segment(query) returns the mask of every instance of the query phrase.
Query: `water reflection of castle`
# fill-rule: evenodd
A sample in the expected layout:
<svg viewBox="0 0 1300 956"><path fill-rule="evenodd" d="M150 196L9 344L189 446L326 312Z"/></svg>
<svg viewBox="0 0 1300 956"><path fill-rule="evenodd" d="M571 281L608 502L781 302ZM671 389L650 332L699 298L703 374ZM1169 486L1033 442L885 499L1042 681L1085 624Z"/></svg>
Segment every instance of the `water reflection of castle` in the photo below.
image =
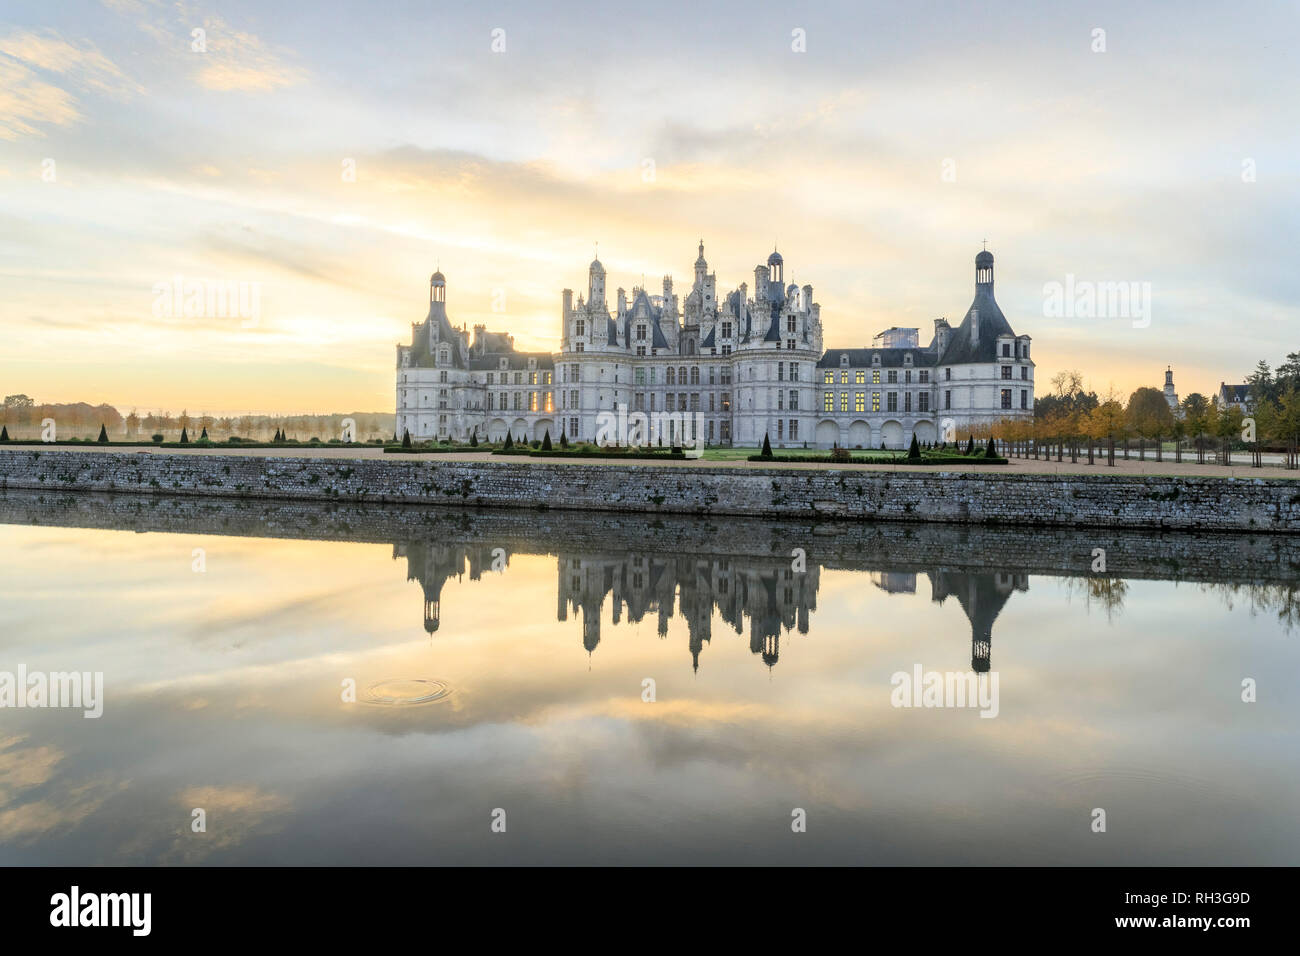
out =
<svg viewBox="0 0 1300 956"><path fill-rule="evenodd" d="M775 556L664 555L621 551L558 555L557 621L567 621L571 612L581 612L584 648L591 654L600 643L602 613L607 598L611 603L611 623L638 623L655 614L659 637L667 636L668 622L676 613L686 620L693 667L698 670L700 652L713 635L714 611L737 634L744 634L747 619L750 650L772 668L778 661L782 632L807 634L820 580L820 567L810 560L804 572L793 571L790 558ZM424 593L424 628L430 635L439 629L442 586L451 578L478 580L485 571L505 570L510 558L506 549L486 544L446 544L416 542L395 544L393 556L407 558L408 580L419 581ZM933 600L941 603L955 597L972 626L972 669L980 672L990 670L992 626L1013 591L1028 590L1028 575L1000 572L972 572L935 569L922 571L930 580ZM916 594L917 573L846 567L842 569L869 572L872 583L890 594Z"/></svg>

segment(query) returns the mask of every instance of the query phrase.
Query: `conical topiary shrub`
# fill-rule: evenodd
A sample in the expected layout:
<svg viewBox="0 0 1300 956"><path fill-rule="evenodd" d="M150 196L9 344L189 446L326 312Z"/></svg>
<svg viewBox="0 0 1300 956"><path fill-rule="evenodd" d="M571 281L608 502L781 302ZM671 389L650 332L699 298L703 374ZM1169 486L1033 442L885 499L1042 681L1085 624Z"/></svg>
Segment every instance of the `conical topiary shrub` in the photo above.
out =
<svg viewBox="0 0 1300 956"><path fill-rule="evenodd" d="M405 449L410 449L412 445L409 429L403 431L402 446Z"/></svg>
<svg viewBox="0 0 1300 956"><path fill-rule="evenodd" d="M921 460L921 449L917 438L915 434L913 434L907 457L911 460Z"/></svg>
<svg viewBox="0 0 1300 956"><path fill-rule="evenodd" d="M507 433L503 445L503 449L512 449L514 444L512 435L508 432Z"/></svg>
<svg viewBox="0 0 1300 956"><path fill-rule="evenodd" d="M207 432L206 427L203 427L201 435L200 440L206 441L210 439Z"/></svg>
<svg viewBox="0 0 1300 956"><path fill-rule="evenodd" d="M994 440L991 436L986 447L983 455L987 458L993 458L998 457Z"/></svg>
<svg viewBox="0 0 1300 956"><path fill-rule="evenodd" d="M562 429L562 433L560 438L560 442L561 448L568 448L569 444L566 431Z"/></svg>
<svg viewBox="0 0 1300 956"><path fill-rule="evenodd" d="M541 449L543 451L552 451L552 444L549 433L549 429L547 429L544 434L544 438L542 442Z"/></svg>
<svg viewBox="0 0 1300 956"><path fill-rule="evenodd" d="M476 434L476 427L472 430L470 442L471 447L478 447L478 442Z"/></svg>
<svg viewBox="0 0 1300 956"><path fill-rule="evenodd" d="M972 433L968 438L968 444L966 448L965 454L970 455L974 454L975 450L975 446Z"/></svg>
<svg viewBox="0 0 1300 956"><path fill-rule="evenodd" d="M762 458L773 458L773 453L770 444L769 435L765 433L761 454Z"/></svg>
<svg viewBox="0 0 1300 956"><path fill-rule="evenodd" d="M101 429L97 441L100 443L109 443L109 438L107 434L105 425L101 423Z"/></svg>
<svg viewBox="0 0 1300 956"><path fill-rule="evenodd" d="M10 439L7 431L7 427L0 426L0 442L8 442Z"/></svg>
<svg viewBox="0 0 1300 956"><path fill-rule="evenodd" d="M182 433L180 439L180 444L185 444L189 443L189 441L186 428L182 428Z"/></svg>

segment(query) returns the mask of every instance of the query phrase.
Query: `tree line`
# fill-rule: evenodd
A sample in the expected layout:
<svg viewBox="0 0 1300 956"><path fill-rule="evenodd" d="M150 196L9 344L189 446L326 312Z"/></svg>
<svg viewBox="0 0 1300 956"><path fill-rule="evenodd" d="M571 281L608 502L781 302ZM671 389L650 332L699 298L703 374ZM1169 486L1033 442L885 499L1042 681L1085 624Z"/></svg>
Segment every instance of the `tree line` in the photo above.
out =
<svg viewBox="0 0 1300 956"><path fill-rule="evenodd" d="M1177 461L1185 448L1194 449L1201 463L1209 453L1227 462L1232 449L1249 449L1257 466L1262 452L1282 452L1288 468L1297 468L1297 446L1300 441L1300 352L1291 352L1275 371L1261 360L1247 382L1249 389L1248 412L1215 396L1192 393L1182 399L1176 413L1159 389L1144 386L1133 391L1126 402L1112 388L1104 397L1083 388L1083 377L1077 370L1062 371L1051 379L1052 392L1036 399L1033 420L1010 419L990 424L988 434L1019 449L1056 449L1058 458L1098 444L1110 449L1121 445L1125 458L1135 441L1141 458L1149 447L1159 461L1166 443L1172 443Z"/></svg>
<svg viewBox="0 0 1300 956"><path fill-rule="evenodd" d="M290 440L308 441L315 436L325 441L341 437L345 419L352 419L355 425L355 441L363 442L378 438L391 439L394 435L395 415L391 413L355 412L317 415L263 415L213 416L206 413L191 414L186 409L177 414L162 410L148 411L133 409L125 416L108 404L93 406L85 403L39 404L24 394L5 396L0 422L12 439L40 439L44 419L54 419L59 439L97 437L102 427L113 441L148 441L158 434L168 441L177 440L183 431L192 438L206 432L214 442L236 437L252 441L270 441L278 432Z"/></svg>

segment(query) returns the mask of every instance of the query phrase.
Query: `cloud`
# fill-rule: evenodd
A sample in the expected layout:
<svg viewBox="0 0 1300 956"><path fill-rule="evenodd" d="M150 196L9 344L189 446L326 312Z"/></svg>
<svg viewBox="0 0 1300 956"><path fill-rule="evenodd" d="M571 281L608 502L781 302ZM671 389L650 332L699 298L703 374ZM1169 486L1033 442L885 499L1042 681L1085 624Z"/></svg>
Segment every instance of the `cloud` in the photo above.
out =
<svg viewBox="0 0 1300 956"><path fill-rule="evenodd" d="M68 126L84 118L73 92L65 87L117 96L138 92L139 86L128 79L117 66L90 43L75 44L52 32L15 31L0 39L0 139L12 141L24 136L44 136L38 124ZM41 73L57 75L59 80L41 77Z"/></svg>
<svg viewBox="0 0 1300 956"><path fill-rule="evenodd" d="M281 55L268 48L257 35L233 29L219 17L210 17L204 23L207 50L202 55L203 61L196 78L200 86L215 91L265 92L302 82L308 75L304 69L285 62Z"/></svg>

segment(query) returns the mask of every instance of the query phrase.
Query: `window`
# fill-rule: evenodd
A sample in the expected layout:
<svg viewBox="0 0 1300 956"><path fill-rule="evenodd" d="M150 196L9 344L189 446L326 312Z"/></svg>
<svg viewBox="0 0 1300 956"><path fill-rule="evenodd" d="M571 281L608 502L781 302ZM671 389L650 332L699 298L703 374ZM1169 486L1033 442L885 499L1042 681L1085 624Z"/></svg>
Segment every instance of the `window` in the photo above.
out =
<svg viewBox="0 0 1300 956"><path fill-rule="evenodd" d="M833 412L833 392L827 391L824 394L823 407L825 412Z"/></svg>
<svg viewBox="0 0 1300 956"><path fill-rule="evenodd" d="M898 374L896 370L890 370L887 374L887 383L892 384L896 384L898 381Z"/></svg>
<svg viewBox="0 0 1300 956"><path fill-rule="evenodd" d="M537 385L537 372L529 372L528 383L530 385Z"/></svg>
<svg viewBox="0 0 1300 956"><path fill-rule="evenodd" d="M887 393L887 411L892 412L896 412L898 409L898 393L893 391Z"/></svg>
<svg viewBox="0 0 1300 956"><path fill-rule="evenodd" d="M578 419L575 417L569 419L569 430L568 434L576 438L579 430L578 425Z"/></svg>
<svg viewBox="0 0 1300 956"><path fill-rule="evenodd" d="M645 369L642 367L637 367L634 372L634 383L637 385L645 385Z"/></svg>
<svg viewBox="0 0 1300 956"><path fill-rule="evenodd" d="M439 379L440 383L447 383L448 381L447 372L444 370L439 373L440 377Z"/></svg>
<svg viewBox="0 0 1300 956"><path fill-rule="evenodd" d="M1020 371L1021 372L1020 377L1023 381L1028 379L1028 366L1021 366Z"/></svg>
<svg viewBox="0 0 1300 956"><path fill-rule="evenodd" d="M669 367L666 371L666 384L671 385L676 385L676 375L674 367Z"/></svg>
<svg viewBox="0 0 1300 956"><path fill-rule="evenodd" d="M871 408L872 412L880 412L880 392L872 392L872 406Z"/></svg>
<svg viewBox="0 0 1300 956"><path fill-rule="evenodd" d="M778 389L777 394L777 410L784 410L784 392Z"/></svg>
<svg viewBox="0 0 1300 956"><path fill-rule="evenodd" d="M789 391L788 409L793 411L798 409L798 392L793 389Z"/></svg>
<svg viewBox="0 0 1300 956"><path fill-rule="evenodd" d="M1001 408L1005 409L1009 409L1012 407L1011 390L1009 389L1001 389Z"/></svg>
<svg viewBox="0 0 1300 956"><path fill-rule="evenodd" d="M777 419L777 434L779 442L784 440L784 419Z"/></svg>
<svg viewBox="0 0 1300 956"><path fill-rule="evenodd" d="M929 382L929 370L920 370L918 374L919 376L919 382L924 384Z"/></svg>
<svg viewBox="0 0 1300 956"><path fill-rule="evenodd" d="M1020 389L1020 405L1021 409L1027 409L1028 407L1027 403L1028 399L1028 391L1024 389Z"/></svg>
<svg viewBox="0 0 1300 956"><path fill-rule="evenodd" d="M789 365L790 376L789 374L790 381L799 381L799 364L795 362L791 362Z"/></svg>
<svg viewBox="0 0 1300 956"><path fill-rule="evenodd" d="M1002 357L1011 357L1011 347L1010 343L1003 343L1001 353Z"/></svg>
<svg viewBox="0 0 1300 956"><path fill-rule="evenodd" d="M1003 365L1001 368L1001 378L1005 380L1010 380L1012 377L1012 367L1009 365Z"/></svg>
<svg viewBox="0 0 1300 956"><path fill-rule="evenodd" d="M793 334L797 331L796 326L796 318L793 316L787 316L787 333Z"/></svg>
<svg viewBox="0 0 1300 956"><path fill-rule="evenodd" d="M709 366L709 384L712 385L716 384L716 372L717 370L715 366Z"/></svg>
<svg viewBox="0 0 1300 956"><path fill-rule="evenodd" d="M722 322L721 333L723 338L730 338L732 334L732 322Z"/></svg>
<svg viewBox="0 0 1300 956"><path fill-rule="evenodd" d="M918 393L918 411L924 413L929 411L929 393L925 392Z"/></svg>
<svg viewBox="0 0 1300 956"><path fill-rule="evenodd" d="M732 378L732 368L728 365L721 369L721 385L727 385L731 384Z"/></svg>
<svg viewBox="0 0 1300 956"><path fill-rule="evenodd" d="M777 371L778 371L777 380L780 381L784 381L785 362L778 362Z"/></svg>
<svg viewBox="0 0 1300 956"><path fill-rule="evenodd" d="M690 385L700 385L700 372L699 367L691 367L690 376Z"/></svg>
<svg viewBox="0 0 1300 956"><path fill-rule="evenodd" d="M840 380L840 384L848 384L849 380L849 374L847 370L843 370L845 371L841 371Z"/></svg>
<svg viewBox="0 0 1300 956"><path fill-rule="evenodd" d="M585 320L579 319L576 323L575 331L576 335L581 336L585 335Z"/></svg>
<svg viewBox="0 0 1300 956"><path fill-rule="evenodd" d="M855 384L861 385L865 384L865 373L862 369L855 372Z"/></svg>
<svg viewBox="0 0 1300 956"><path fill-rule="evenodd" d="M721 398L721 405L722 411L727 412L730 410L730 393L723 392ZM729 423L724 423L722 427L723 431L722 437L724 440L729 438Z"/></svg>
<svg viewBox="0 0 1300 956"><path fill-rule="evenodd" d="M872 384L880 384L881 382L880 371L877 369L873 369L872 374Z"/></svg>
<svg viewBox="0 0 1300 956"><path fill-rule="evenodd" d="M951 401L951 390L945 390L944 395L944 407L946 411L952 408Z"/></svg>
<svg viewBox="0 0 1300 956"><path fill-rule="evenodd" d="M951 380L951 368L945 368L944 370L945 376L945 380Z"/></svg>
<svg viewBox="0 0 1300 956"><path fill-rule="evenodd" d="M833 384L834 380L834 372L830 370L824 371L824 384Z"/></svg>
<svg viewBox="0 0 1300 956"><path fill-rule="evenodd" d="M638 324L636 327L636 333L635 337L636 341L642 342L646 341L646 328L645 324Z"/></svg>
<svg viewBox="0 0 1300 956"><path fill-rule="evenodd" d="M798 441L798 419L791 419L789 422L789 437L791 441Z"/></svg>
<svg viewBox="0 0 1300 956"><path fill-rule="evenodd" d="M849 394L846 390L839 393L840 402L839 400L839 410L846 413L849 409Z"/></svg>
<svg viewBox="0 0 1300 956"><path fill-rule="evenodd" d="M865 412L865 392L861 391L855 392L855 411L860 413Z"/></svg>

